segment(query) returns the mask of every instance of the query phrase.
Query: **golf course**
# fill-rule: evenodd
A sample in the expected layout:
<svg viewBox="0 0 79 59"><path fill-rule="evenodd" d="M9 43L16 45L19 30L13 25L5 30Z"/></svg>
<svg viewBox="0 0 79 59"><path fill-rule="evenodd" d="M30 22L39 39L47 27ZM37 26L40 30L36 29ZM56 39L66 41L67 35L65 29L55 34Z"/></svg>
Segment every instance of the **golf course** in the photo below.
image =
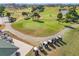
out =
<svg viewBox="0 0 79 59"><path fill-rule="evenodd" d="M79 51L78 53L79 47L78 48L79 40L79 9L78 9L79 7L69 6L71 7L67 6L62 7L60 6L45 6L45 5L42 7L41 8L45 9L41 12L39 11L40 9L40 7L36 9L34 8L37 6L33 6L26 8L11 8L13 9L7 8L6 7L5 12L7 12L11 13L10 17L12 17L16 18L16 21L10 24L7 24L6 27L14 36L15 37L20 38L17 40L20 40L26 43L28 42L28 44L34 46L35 48L35 46L37 47L42 44L39 43L43 43L43 42L53 38L54 37L58 36L56 35L61 35L63 40L63 42L59 43L58 41L59 46L55 45L56 48L52 48L51 46L48 47L52 50L50 51L49 51L44 48L44 49L48 54L46 55L53 56L51 55L56 56L75 56L79 55ZM34 56L34 54L33 50L32 50L28 52L29 53L25 55L27 56ZM44 54L40 52L40 53L43 57ZM62 13L61 11L66 11ZM76 26L72 27L74 26L72 25L78 25ZM64 42L66 43L63 43Z"/></svg>
<svg viewBox="0 0 79 59"><path fill-rule="evenodd" d="M45 11L40 13L41 17L41 19L39 19L45 23L42 23L33 21L33 19L26 20L22 19L17 22L13 23L12 26L14 28L17 30L22 32L22 33L34 36L39 36L37 37L41 36L39 37L48 36L55 34L63 29L65 27L62 25L70 25L70 23L65 24L67 23L60 23L55 19L57 19L58 7L45 7ZM21 15L21 17L22 17L22 16Z"/></svg>

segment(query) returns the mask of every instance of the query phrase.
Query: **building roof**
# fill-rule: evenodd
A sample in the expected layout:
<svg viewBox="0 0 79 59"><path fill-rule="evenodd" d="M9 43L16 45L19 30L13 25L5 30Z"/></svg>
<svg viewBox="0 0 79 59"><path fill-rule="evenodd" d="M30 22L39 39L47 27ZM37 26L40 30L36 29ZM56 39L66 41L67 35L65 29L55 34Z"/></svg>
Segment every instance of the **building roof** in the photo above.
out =
<svg viewBox="0 0 79 59"><path fill-rule="evenodd" d="M16 53L16 50L19 48L15 46L10 43L9 43L4 40L0 39L0 56L8 56L12 55L15 51Z"/></svg>

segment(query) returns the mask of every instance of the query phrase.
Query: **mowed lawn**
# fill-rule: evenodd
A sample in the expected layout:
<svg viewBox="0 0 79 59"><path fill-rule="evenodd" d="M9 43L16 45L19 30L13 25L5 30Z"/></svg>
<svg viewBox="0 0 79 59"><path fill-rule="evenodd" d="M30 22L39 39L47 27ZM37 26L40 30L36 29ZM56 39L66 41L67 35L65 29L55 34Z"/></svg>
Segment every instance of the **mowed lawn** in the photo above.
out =
<svg viewBox="0 0 79 59"><path fill-rule="evenodd" d="M56 21L57 17L57 15L59 7L45 7L45 11L41 13L40 12L41 18L41 20L45 22L43 23L41 23L32 21L32 19L27 20L21 19L21 20L14 23L12 25L13 28L26 34L32 35L35 36L49 36L55 34L64 28L64 26L60 23L59 23ZM20 17L20 16L19 15L19 17ZM64 24L65 24L65 23L64 22Z"/></svg>
<svg viewBox="0 0 79 59"><path fill-rule="evenodd" d="M79 56L79 28L78 26L77 30L71 30L66 33L65 32L64 40L67 44L68 45L64 45L64 46L60 48L60 55L69 56Z"/></svg>
<svg viewBox="0 0 79 59"><path fill-rule="evenodd" d="M79 30L78 32L79 28L79 26L77 30L71 30L65 33L63 41L68 45L61 46L58 50L55 51L58 52L58 56L79 56ZM32 50L27 54L27 56L30 55L28 56L34 55L32 51ZM54 53L54 51L51 52Z"/></svg>

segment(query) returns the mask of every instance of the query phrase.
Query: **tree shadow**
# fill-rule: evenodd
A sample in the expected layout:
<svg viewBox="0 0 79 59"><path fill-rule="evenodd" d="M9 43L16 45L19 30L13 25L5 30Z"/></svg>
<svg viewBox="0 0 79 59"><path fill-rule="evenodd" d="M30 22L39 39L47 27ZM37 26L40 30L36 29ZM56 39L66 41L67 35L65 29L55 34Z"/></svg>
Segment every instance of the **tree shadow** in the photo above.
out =
<svg viewBox="0 0 79 59"><path fill-rule="evenodd" d="M33 21L41 23L44 23L44 21L38 20L33 20Z"/></svg>
<svg viewBox="0 0 79 59"><path fill-rule="evenodd" d="M77 29L71 26L64 26L64 27L72 29Z"/></svg>
<svg viewBox="0 0 79 59"><path fill-rule="evenodd" d="M24 20L29 20L31 18L24 18Z"/></svg>

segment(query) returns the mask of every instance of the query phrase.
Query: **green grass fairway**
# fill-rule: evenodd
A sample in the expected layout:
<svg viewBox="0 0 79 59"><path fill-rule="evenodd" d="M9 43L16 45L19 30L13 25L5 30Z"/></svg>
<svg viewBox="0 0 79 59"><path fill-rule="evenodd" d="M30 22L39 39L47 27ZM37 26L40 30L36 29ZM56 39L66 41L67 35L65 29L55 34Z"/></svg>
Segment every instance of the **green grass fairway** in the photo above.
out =
<svg viewBox="0 0 79 59"><path fill-rule="evenodd" d="M17 22L13 24L13 27L18 30L23 32L24 33L30 34L36 36L46 36L54 34L61 30L63 27L60 23L59 25L58 22L54 21L45 21L45 23L41 23L35 22L31 20L24 20Z"/></svg>
<svg viewBox="0 0 79 59"><path fill-rule="evenodd" d="M16 22L12 24L13 28L14 28L19 31L24 32L22 33L29 34L35 36L48 36L54 34L55 34L64 28L64 26L56 21L57 17L56 19L58 11L58 9L59 7L45 7L45 11L41 13L40 12L42 19L41 20L45 22L43 23L41 23L32 21L32 19L26 20L23 19L18 21L19 22ZM65 24L67 23L62 23Z"/></svg>
<svg viewBox="0 0 79 59"><path fill-rule="evenodd" d="M79 56L79 31L76 30L72 30L68 31L66 34L65 32L64 41L68 44L66 45L61 48L60 49L61 52L60 55L69 56ZM79 28L77 29L79 30Z"/></svg>

